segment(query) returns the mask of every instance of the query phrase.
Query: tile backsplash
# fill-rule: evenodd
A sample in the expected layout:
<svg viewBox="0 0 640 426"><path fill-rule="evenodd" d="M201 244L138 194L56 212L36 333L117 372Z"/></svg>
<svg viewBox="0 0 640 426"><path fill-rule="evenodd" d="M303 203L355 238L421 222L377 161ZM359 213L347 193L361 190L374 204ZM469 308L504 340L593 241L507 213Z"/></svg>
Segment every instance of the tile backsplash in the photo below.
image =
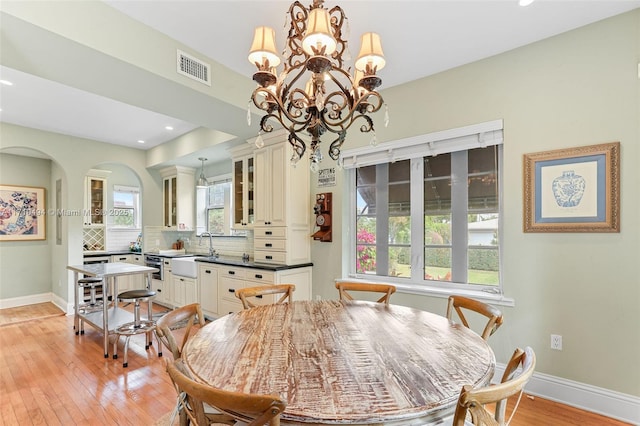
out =
<svg viewBox="0 0 640 426"><path fill-rule="evenodd" d="M171 249L173 244L179 239L183 241L186 252L199 254L208 255L209 247L208 237L197 237L195 232L175 231L166 231L162 226L145 226L143 234L143 252L150 252L167 249ZM249 231L245 237L213 236L213 247L220 256L227 256L240 257L246 253L253 259L253 233Z"/></svg>

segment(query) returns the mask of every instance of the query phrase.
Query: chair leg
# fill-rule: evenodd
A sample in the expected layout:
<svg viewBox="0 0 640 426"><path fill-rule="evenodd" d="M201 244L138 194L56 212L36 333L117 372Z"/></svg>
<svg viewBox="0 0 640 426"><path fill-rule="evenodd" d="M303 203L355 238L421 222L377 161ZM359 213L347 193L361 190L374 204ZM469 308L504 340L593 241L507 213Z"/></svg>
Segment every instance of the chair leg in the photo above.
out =
<svg viewBox="0 0 640 426"><path fill-rule="evenodd" d="M163 346L158 336L156 329L155 328L153 332L154 334L157 342L158 352L158 357L162 357L162 346Z"/></svg>

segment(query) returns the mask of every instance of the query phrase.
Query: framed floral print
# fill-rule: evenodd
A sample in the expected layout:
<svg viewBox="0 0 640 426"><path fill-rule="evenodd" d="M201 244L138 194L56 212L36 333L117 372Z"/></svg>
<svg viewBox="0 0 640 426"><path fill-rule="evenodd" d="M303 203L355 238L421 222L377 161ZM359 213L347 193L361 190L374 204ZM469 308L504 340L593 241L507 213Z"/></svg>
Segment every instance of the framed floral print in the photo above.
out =
<svg viewBox="0 0 640 426"><path fill-rule="evenodd" d="M46 209L45 188L10 185L0 185L0 241L21 241L42 240L46 240Z"/></svg>

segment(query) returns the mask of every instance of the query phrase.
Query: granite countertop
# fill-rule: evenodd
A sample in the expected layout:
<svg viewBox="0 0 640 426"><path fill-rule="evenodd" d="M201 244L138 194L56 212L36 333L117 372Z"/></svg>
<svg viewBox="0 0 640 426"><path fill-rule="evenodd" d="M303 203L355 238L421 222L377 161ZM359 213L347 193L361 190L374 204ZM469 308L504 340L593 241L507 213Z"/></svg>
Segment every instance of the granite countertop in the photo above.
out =
<svg viewBox="0 0 640 426"><path fill-rule="evenodd" d="M136 254L142 254L139 252L133 252L129 250L117 250L115 251L83 251L83 257L89 257L108 256L115 255Z"/></svg>
<svg viewBox="0 0 640 426"><path fill-rule="evenodd" d="M196 257L195 261L199 262L216 264L243 267L255 269L268 270L274 271L292 269L313 266L313 263L305 263L293 265L276 264L262 263L250 261L245 261L240 257L208 257L202 256L204 257Z"/></svg>

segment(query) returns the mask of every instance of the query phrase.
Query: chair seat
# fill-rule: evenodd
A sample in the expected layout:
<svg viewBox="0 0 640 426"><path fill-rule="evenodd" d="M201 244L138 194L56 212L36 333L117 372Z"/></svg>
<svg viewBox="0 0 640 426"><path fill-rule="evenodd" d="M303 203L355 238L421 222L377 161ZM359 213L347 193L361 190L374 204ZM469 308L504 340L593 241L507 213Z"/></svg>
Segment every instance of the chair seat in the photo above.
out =
<svg viewBox="0 0 640 426"><path fill-rule="evenodd" d="M102 278L96 277L84 277L86 278L81 278L77 281L79 286L86 287L90 287L90 286L98 284L102 284L103 280Z"/></svg>

